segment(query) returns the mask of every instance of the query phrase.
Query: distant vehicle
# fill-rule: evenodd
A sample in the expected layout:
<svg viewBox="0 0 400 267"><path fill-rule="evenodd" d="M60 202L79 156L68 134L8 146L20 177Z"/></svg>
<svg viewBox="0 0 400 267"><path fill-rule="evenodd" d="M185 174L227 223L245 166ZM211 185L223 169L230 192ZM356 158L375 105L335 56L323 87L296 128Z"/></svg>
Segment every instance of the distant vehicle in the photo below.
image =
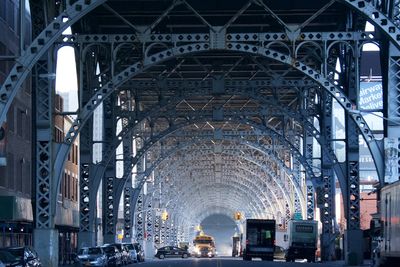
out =
<svg viewBox="0 0 400 267"><path fill-rule="evenodd" d="M295 259L307 259L308 262L315 262L315 255L317 247L318 228L316 221L298 220L291 220L288 227L289 233L289 246L285 256L286 261L295 261Z"/></svg>
<svg viewBox="0 0 400 267"><path fill-rule="evenodd" d="M375 267L397 266L400 261L400 224L397 222L400 217L400 180L391 184L386 185L380 189L380 202L379 211L380 219L371 220L371 230L374 247L372 258L372 265Z"/></svg>
<svg viewBox="0 0 400 267"><path fill-rule="evenodd" d="M128 251L129 258L129 262L136 262L134 263L138 262L138 257L137 252L133 244L129 243L123 243L123 247L124 245Z"/></svg>
<svg viewBox="0 0 400 267"><path fill-rule="evenodd" d="M214 238L211 236L202 233L195 237L193 241L194 248L193 252L194 256L199 257L213 257L217 254L216 253Z"/></svg>
<svg viewBox="0 0 400 267"><path fill-rule="evenodd" d="M247 219L246 222L243 241L244 239L246 244L243 244L243 260L252 260L252 258L260 258L263 260L267 260L272 261L274 256L276 226L275 220L261 219Z"/></svg>
<svg viewBox="0 0 400 267"><path fill-rule="evenodd" d="M157 258L162 259L169 257L177 257L186 258L190 256L189 252L186 250L182 249L178 247L172 246L165 246L167 247L162 247L158 249L155 255L155 257L159 257Z"/></svg>
<svg viewBox="0 0 400 267"><path fill-rule="evenodd" d="M95 266L106 267L108 264L107 260L107 256L101 247L84 247L79 250L77 254L77 258L78 260L79 266Z"/></svg>
<svg viewBox="0 0 400 267"><path fill-rule="evenodd" d="M274 251L274 259L283 260L285 260L286 252L286 251L283 247L279 246L275 246Z"/></svg>
<svg viewBox="0 0 400 267"><path fill-rule="evenodd" d="M240 237L238 236L233 236L232 239L232 257L235 257L240 256L241 247L240 244Z"/></svg>
<svg viewBox="0 0 400 267"><path fill-rule="evenodd" d="M113 243L111 244L107 244L104 246L110 245L114 246L118 249L121 254L122 264L124 265L128 264L130 257L128 249L120 243Z"/></svg>
<svg viewBox="0 0 400 267"><path fill-rule="evenodd" d="M107 265L110 266L120 266L123 264L122 259L121 253L119 251L117 247L110 245L106 245L108 246L103 246L102 248L105 253L107 257Z"/></svg>
<svg viewBox="0 0 400 267"><path fill-rule="evenodd" d="M38 267L42 266L37 254L32 248L28 247L9 247L7 248L1 248L0 251L0 260L5 266L14 267L22 266L27 267Z"/></svg>
<svg viewBox="0 0 400 267"><path fill-rule="evenodd" d="M139 262L144 262L145 260L145 256L144 251L142 247L139 243L134 243L133 245L135 249L137 254L137 258Z"/></svg>

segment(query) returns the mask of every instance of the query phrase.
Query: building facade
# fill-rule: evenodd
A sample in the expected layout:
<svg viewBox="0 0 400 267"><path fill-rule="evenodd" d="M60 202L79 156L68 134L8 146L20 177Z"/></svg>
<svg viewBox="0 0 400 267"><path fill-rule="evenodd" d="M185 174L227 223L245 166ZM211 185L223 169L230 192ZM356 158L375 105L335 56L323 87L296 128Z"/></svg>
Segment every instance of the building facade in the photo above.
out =
<svg viewBox="0 0 400 267"><path fill-rule="evenodd" d="M79 178L79 139L77 138L73 144L67 160L65 163L64 170L57 202L56 219L55 223L59 233L59 262L62 264L69 264L72 260L72 254L77 250L77 234L79 230L79 197L78 192ZM54 139L56 143L62 142L66 133L71 126L73 119L67 115L66 116L62 115L64 105L63 98L57 94L54 101L55 105L54 130Z"/></svg>
<svg viewBox="0 0 400 267"><path fill-rule="evenodd" d="M0 247L32 244L33 213L31 201L32 191L32 140L31 121L32 117L31 92L31 88L29 79L23 84L23 90L20 90L13 102L8 113L6 122L1 126L0 143ZM21 27L20 22L20 8L18 0L0 0L0 85L4 82L6 75L14 64L13 59L19 56L21 48L29 43L31 39L30 34L31 27L29 6L23 7L24 11L24 23L25 27ZM23 36L23 44L20 43L20 36ZM21 34L21 28L26 30Z"/></svg>

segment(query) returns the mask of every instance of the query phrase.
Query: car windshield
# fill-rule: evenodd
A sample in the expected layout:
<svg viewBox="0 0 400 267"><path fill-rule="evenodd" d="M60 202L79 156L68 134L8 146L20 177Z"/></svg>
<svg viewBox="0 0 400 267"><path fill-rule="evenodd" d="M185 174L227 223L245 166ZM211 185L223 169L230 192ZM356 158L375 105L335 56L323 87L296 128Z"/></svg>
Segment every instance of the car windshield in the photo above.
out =
<svg viewBox="0 0 400 267"><path fill-rule="evenodd" d="M90 248L89 247L88 252L89 255L100 254L102 253L100 248Z"/></svg>
<svg viewBox="0 0 400 267"><path fill-rule="evenodd" d="M7 263L7 262L11 262L20 261L22 258L23 260L24 251L23 249L10 249L6 250L1 250L0 253L0 260ZM3 259L4 256L4 261Z"/></svg>
<svg viewBox="0 0 400 267"><path fill-rule="evenodd" d="M131 244L127 244L125 245L128 250L132 250L135 249L133 245Z"/></svg>
<svg viewBox="0 0 400 267"><path fill-rule="evenodd" d="M113 246L117 247L119 251L120 250L121 252L122 249L121 244L116 244L114 245L113 243Z"/></svg>
<svg viewBox="0 0 400 267"><path fill-rule="evenodd" d="M107 253L114 253L115 252L115 248L110 246L111 247L103 247L103 250Z"/></svg>

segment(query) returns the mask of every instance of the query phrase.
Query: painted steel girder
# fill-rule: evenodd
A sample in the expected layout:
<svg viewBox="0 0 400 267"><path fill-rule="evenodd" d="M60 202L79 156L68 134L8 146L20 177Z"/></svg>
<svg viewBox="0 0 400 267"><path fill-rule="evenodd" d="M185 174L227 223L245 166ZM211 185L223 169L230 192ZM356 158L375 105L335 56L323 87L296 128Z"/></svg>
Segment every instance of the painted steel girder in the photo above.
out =
<svg viewBox="0 0 400 267"><path fill-rule="evenodd" d="M109 162L107 155L111 155L114 148L112 147L117 147L126 134L128 134L132 131L134 126L139 124L141 120L151 115L152 114L156 115L155 109L156 110L158 109L154 108L150 113L146 113L140 118L131 119L130 121L123 129L114 140L114 144L110 146L111 150L106 153L105 152L106 158L106 164L110 163ZM314 134L315 138L318 140L320 139L320 135L319 135L317 130L312 126L314 125L307 123L309 124L306 124ZM299 118L299 122L301 119L298 115L298 113L292 112L288 113L286 113L286 116ZM267 114L266 110L263 108L258 111L261 114ZM257 92L252 92L251 95L255 96L255 98L259 99ZM276 102L272 102L268 101L267 100L266 105L276 104ZM180 97L174 102L170 102L173 103L177 102L182 99L184 99ZM162 112L163 116L165 116L165 112ZM250 91L246 89L244 89L248 92ZM120 114L121 118L122 117L124 116ZM172 117L173 115L169 115ZM178 115L174 114L176 116ZM259 114L254 114L257 115ZM131 128L128 127L133 127Z"/></svg>
<svg viewBox="0 0 400 267"><path fill-rule="evenodd" d="M302 160L301 157L302 157L301 153L294 148L288 140L281 136L275 131L255 123L251 123L247 120L242 122L254 128L260 128L266 134L273 137L275 139L280 141L280 143L284 145L287 144L289 148L294 155L294 156L298 157L303 164L305 160ZM143 147L143 151L138 151L138 153L132 160L132 164L135 164L135 161L144 154L144 151L147 151L154 144L159 140L170 134L176 130L174 129L183 128L179 125L172 125L168 130L158 136L154 136L151 140L146 142L145 146ZM183 123L184 125L188 124L192 124L196 122L193 118L187 118L187 121ZM310 171L311 167L304 165L305 169ZM202 121L208 119L200 116ZM312 178L315 175L310 172ZM239 123L242 119L238 119Z"/></svg>
<svg viewBox="0 0 400 267"><path fill-rule="evenodd" d="M62 34L66 29L92 10L106 1L107 0L79 0L71 5L67 5L65 10L58 15L35 39L32 43L22 54L16 61L16 63L5 81L2 85L0 91L1 98L0 105L0 125L4 122L8 110L15 95L38 60L51 48L54 43Z"/></svg>
<svg viewBox="0 0 400 267"><path fill-rule="evenodd" d="M214 185L211 191L209 187L202 185L197 185L194 187L189 188L194 196L196 192L203 192L207 191L207 194L204 195L206 200L210 200L210 203L216 203L220 202L218 198L213 200L213 195L218 193L212 190L216 190L220 189L220 192L227 196L224 200L228 199L230 201L226 202L226 203L230 209L237 209L243 205L243 200L247 200L246 205L250 205L246 210L252 210L252 214L258 214L266 209L266 207L259 205L259 203L252 199L247 199L248 192L239 186L233 183L228 185L224 184L222 189L222 185L216 184ZM200 203L200 207L204 207L203 210L208 208L207 202L203 200L192 198L186 202L187 206L181 205L179 207L182 213L190 209L195 210L196 203ZM236 199L236 203L232 205L232 202L229 202L233 200ZM227 191L225 192L221 191L224 187ZM236 194L231 193L236 191Z"/></svg>
<svg viewBox="0 0 400 267"><path fill-rule="evenodd" d="M240 168L237 166L231 166L232 170L236 170L229 174L232 176L221 175L221 177L217 179L212 179L208 180L204 179L201 179L198 184L206 183L207 186L216 181L214 180L224 181L236 183L243 187L244 186L249 190L255 193L253 196L260 195L267 199L268 203L272 206L272 202L269 197L269 196L264 194L260 189L263 188L267 188L265 183L259 183L259 177L252 170L245 168ZM214 171L208 171L203 168L196 168L201 170L196 172L191 169L188 169L189 172L198 174L206 177L210 177L215 174ZM177 165L181 164L176 164L171 166L170 166L167 173L163 174L160 178L161 179L166 176L168 177L176 175L177 171ZM182 185L182 187L190 187L188 181L181 181L183 182L177 185ZM276 202L279 203L279 199L273 191L269 190L273 196ZM230 179L230 177L238 176L239 174L242 179L240 180L234 179ZM249 179L248 176L249 172L254 179ZM176 191L185 192L184 188L180 191L178 187ZM181 177L178 174L177 177Z"/></svg>
<svg viewBox="0 0 400 267"><path fill-rule="evenodd" d="M54 148L52 140L52 134L54 122L53 113L51 108L52 104L52 88L54 88L54 81L49 79L46 76L48 69L55 69L52 55L46 55L36 65L34 75L35 88L36 94L35 105L37 105L36 114L36 123L35 127L36 131L36 139L32 140L35 144L36 165L35 182L35 220L35 228L40 229L50 229L55 227L55 219L58 190L57 180L52 179L53 174L52 161Z"/></svg>
<svg viewBox="0 0 400 267"><path fill-rule="evenodd" d="M209 41L210 33L162 34L148 33L146 34L85 34L63 35L63 39L58 42L69 45L92 43L142 43L150 44L155 43L186 43L205 42ZM375 40L375 36L368 34L371 32L355 32L348 31L344 32L301 32L298 37L298 41L355 41L353 40L364 41ZM244 42L275 42L277 41L290 42L287 32L260 32L246 33L234 32L225 34L225 39L229 41Z"/></svg>
<svg viewBox="0 0 400 267"><path fill-rule="evenodd" d="M71 142L76 134L87 120L87 116L91 116L92 109L100 103L102 99L106 98L111 92L113 90L135 75L138 71L142 71L142 68L155 64L155 63L177 55L178 54L183 54L209 50L209 46L204 44L196 47L190 45L161 52L155 55L150 59L145 61L143 66L141 63L136 63L122 73L114 77L113 81L103 86L103 90L99 90L93 97L90 105L83 108L83 110L78 119L71 128L66 139L67 143ZM295 60L288 56L272 50L250 45L232 44L227 47L228 50L233 50L262 55L292 66L302 72L307 76L315 80L333 96L337 99L347 112L352 112L352 105L340 88L337 87L320 74L303 64ZM380 166L379 161L382 162L383 157L379 147L363 118L360 114L352 113L352 117L356 122L369 146L372 151L378 153L372 153L376 158L377 165ZM65 152L60 151L61 158ZM381 175L383 173L378 170Z"/></svg>
<svg viewBox="0 0 400 267"><path fill-rule="evenodd" d="M166 166L167 164L170 170L172 168L170 167L175 168L174 165L174 164L169 165L166 162ZM256 179L257 181L257 177L261 176L256 173L255 174L253 173L253 176L254 174ZM164 173L164 175L168 176L170 174L168 173ZM199 167L198 163L196 166L197 167ZM233 175L236 173L230 173ZM206 169L204 168L199 168L202 169ZM189 166L193 166L191 165L189 164ZM282 191L282 187L280 187L281 189ZM238 171L235 172L238 173ZM183 182L186 183L186 182L187 181ZM272 177L271 179L273 180ZM288 195L287 193L286 196ZM196 158L198 158L197 156ZM254 172L254 170L252 171ZM277 180L276 178L275 180ZM176 162L175 164L176 165ZM256 186L257 188L257 185Z"/></svg>
<svg viewBox="0 0 400 267"><path fill-rule="evenodd" d="M182 197L186 194L187 190L178 190L180 189L174 186L169 188L168 192L176 197ZM163 178L164 176L168 176L171 174L167 173L163 173ZM176 194L172 193L171 189L175 189L173 190L176 191ZM157 176L157 180L164 179L159 177L161 176ZM187 184L186 180L183 184L182 182L181 185L183 185ZM179 193L181 192L185 192L181 195ZM244 186L240 186L240 185L238 186L242 188ZM259 187L254 187L253 185L253 188L257 188Z"/></svg>
<svg viewBox="0 0 400 267"><path fill-rule="evenodd" d="M138 159L139 157L140 159L140 155L136 155L132 160L134 160L132 163L132 168L135 163L134 161ZM116 197L117 199L120 194L121 193L120 190L117 189L117 193ZM143 182L140 184L139 183L139 187L140 187ZM146 174L149 175L149 173Z"/></svg>
<svg viewBox="0 0 400 267"><path fill-rule="evenodd" d="M225 164L219 163L215 164L223 167L227 163L232 163L237 164L238 160L242 160L247 163L249 163L245 165L253 167L252 172L257 173L257 169L261 169L263 171L259 174L266 173L273 180L277 180L281 181L280 172L278 172L268 164L268 162L264 161L259 157L252 154L251 151L247 152L239 152L236 150L225 150L217 154L221 157L221 161ZM215 154L213 150L188 150L185 154L185 162L197 162L196 168L201 169L203 168L201 166L207 165L209 166L215 163L208 160L202 160L202 158L209 156L214 156ZM300 185L289 176L287 175L289 183L294 185L300 194L303 195ZM159 167L163 167L164 164L169 167L171 163L169 161L175 161L172 159ZM286 188L285 184L279 183L281 188ZM221 171L222 172L226 171L223 168ZM282 192L286 192L286 190L282 190ZM287 197L290 194L286 193ZM214 159L211 160L214 161Z"/></svg>
<svg viewBox="0 0 400 267"><path fill-rule="evenodd" d="M250 191L254 191L255 194L251 196L261 195L259 194L261 194L265 196L267 198L259 189L259 187L251 186L242 183L238 181L233 181L232 183L239 185L237 186L243 188L243 186L248 188ZM168 189L170 193L171 192L172 193L171 189L175 189L173 190L176 191L176 194L173 194L177 197L183 197L188 194L186 193L184 193L180 195L179 196L179 192L189 192L185 190L178 190L182 188L174 187L173 187ZM201 179L200 183L197 183L196 186L198 185L199 186L209 186L209 185L206 181L202 180ZM187 187L190 189L192 186L189 187L188 185L183 185L183 187ZM246 183L251 183L251 181L247 179L248 182ZM270 200L269 202L268 200L269 204L271 204ZM222 178L221 181L222 183Z"/></svg>
<svg viewBox="0 0 400 267"><path fill-rule="evenodd" d="M37 46L33 45L27 50L38 53L44 53L46 49L51 46L55 39L61 35L62 31L96 6L104 1L92 1L87 5L82 4L83 1L79 1L73 6L68 8L65 14L61 14L47 29L41 33L42 37L35 40L34 43L39 45L39 51ZM389 36L393 43L398 45L395 37L398 30L390 20L384 17L383 19L378 10L377 12L370 3L366 1L359 1L349 0L344 2L363 13L366 14L369 19L374 21L374 24ZM5 105L2 108L0 120L4 121L6 111L11 103L13 96L15 96L17 89L25 78L29 69L30 69L27 64L17 64L11 72L12 73L18 74L17 69L27 69L23 73L23 75L15 75L18 76L13 78L14 83L10 83L11 80L7 78L6 82L3 86L1 92L3 96L4 92L3 89L7 88L7 91L12 93L12 95L8 94L1 98L6 99ZM69 17L69 21L63 22L62 17ZM29 56L23 55L21 60L17 62L25 62L24 58ZM32 65L36 62L35 59L29 60ZM50 28L55 28L59 31L51 31ZM41 55L36 55L36 61L40 56ZM374 18L371 18L370 14L374 14ZM54 38L43 38L49 36ZM74 10L78 11L75 15ZM40 44L45 44L45 47ZM36 42L39 39L40 42Z"/></svg>

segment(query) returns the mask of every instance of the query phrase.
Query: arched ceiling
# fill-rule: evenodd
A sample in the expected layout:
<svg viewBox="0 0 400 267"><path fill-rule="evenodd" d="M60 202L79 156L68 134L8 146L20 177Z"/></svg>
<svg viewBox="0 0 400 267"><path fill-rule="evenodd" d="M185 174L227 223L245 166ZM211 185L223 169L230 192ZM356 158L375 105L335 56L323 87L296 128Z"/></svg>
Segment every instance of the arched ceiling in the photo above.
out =
<svg viewBox="0 0 400 267"><path fill-rule="evenodd" d="M138 148L149 146L132 160L133 166L141 156L145 157L147 166L160 161L154 168L154 179L147 184L161 189L158 196L174 218L186 225L196 224L207 214L218 212L231 216L234 211L242 211L247 217L266 217L271 215L294 213L294 200L300 198L301 208L305 212L305 181L301 171L305 169L316 179L321 175L315 158L312 167L303 155L302 139L307 135L321 138L318 122L314 126L314 119L321 116L321 98L324 90L311 76L322 71L326 78L333 78L339 49L344 45L338 42L340 34L322 37L322 32L336 32L347 31L351 27L353 31L361 30L366 20L354 15L341 1L260 1L256 0L230 1L226 0L184 1L138 0L126 1L110 0L87 15L72 28L79 36L75 39L85 46L86 70L93 70L98 62L101 74L97 75L87 72L90 88L98 90L97 83L106 84L117 74L126 80L114 93L114 114L122 119L123 133L139 141ZM308 77L298 65L282 64L287 59L282 55L281 61L253 53L245 53L240 49L255 49L256 46L292 56L310 68ZM243 139L243 143L222 139L221 132L229 132L237 139ZM132 66L139 67L143 58L144 63L155 62L139 71L124 72ZM164 150L189 143L164 159ZM215 137L208 140L193 139L190 144L187 136L201 136L207 134ZM163 51L183 49L186 53L174 56ZM238 48L236 52L224 50L225 42ZM176 129L172 127L186 120L188 124ZM269 131L255 130L255 123ZM224 40L219 39L217 32L225 32ZM112 140L111 151L118 143ZM85 44L85 38L92 43L90 47ZM112 34L114 39L101 39ZM194 94L187 94L186 90L192 90ZM182 95L179 102L172 102ZM167 132L158 138L163 131Z"/></svg>

